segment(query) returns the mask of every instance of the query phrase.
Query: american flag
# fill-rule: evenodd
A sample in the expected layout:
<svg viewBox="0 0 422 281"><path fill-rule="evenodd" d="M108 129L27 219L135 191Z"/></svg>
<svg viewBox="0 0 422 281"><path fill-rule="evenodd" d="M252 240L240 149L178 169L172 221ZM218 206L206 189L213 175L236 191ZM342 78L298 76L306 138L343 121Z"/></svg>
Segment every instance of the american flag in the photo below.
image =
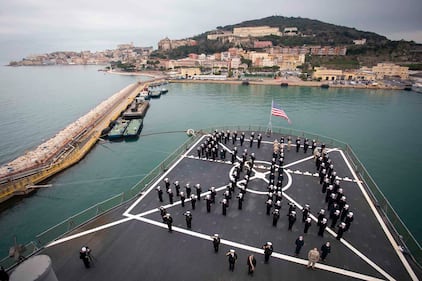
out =
<svg viewBox="0 0 422 281"><path fill-rule="evenodd" d="M272 101L271 115L279 117L281 117L287 120L290 125L291 122L289 118L283 109L278 105L273 102Z"/></svg>

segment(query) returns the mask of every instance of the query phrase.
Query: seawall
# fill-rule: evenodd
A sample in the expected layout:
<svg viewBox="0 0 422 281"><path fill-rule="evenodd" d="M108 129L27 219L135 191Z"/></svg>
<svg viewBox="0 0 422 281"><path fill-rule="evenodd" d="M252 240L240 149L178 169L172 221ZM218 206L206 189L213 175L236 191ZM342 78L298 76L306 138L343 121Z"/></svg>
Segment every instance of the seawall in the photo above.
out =
<svg viewBox="0 0 422 281"><path fill-rule="evenodd" d="M83 116L65 128L54 136L31 151L0 167L0 203L16 195L25 195L37 188L35 185L80 161L90 150L100 137L101 131L109 125L110 121L114 120L130 105L137 95L147 84L139 82L128 85L128 86L116 93Z"/></svg>

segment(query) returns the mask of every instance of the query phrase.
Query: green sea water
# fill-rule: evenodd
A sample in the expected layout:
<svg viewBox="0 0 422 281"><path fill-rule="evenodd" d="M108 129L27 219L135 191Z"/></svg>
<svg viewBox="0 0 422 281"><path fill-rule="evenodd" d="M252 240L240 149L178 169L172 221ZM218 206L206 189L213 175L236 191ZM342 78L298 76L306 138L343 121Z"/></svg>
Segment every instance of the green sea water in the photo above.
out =
<svg viewBox="0 0 422 281"><path fill-rule="evenodd" d="M51 179L52 188L43 189L23 200L18 200L0 213L0 255L6 256L8 248L13 244L13 235L17 235L19 242L23 243L31 240L39 233L68 217L96 203L128 189L156 166L188 138L184 132L189 128L202 128L226 125L268 125L271 100L281 104L293 123L289 125L284 119L272 117L272 125L313 132L349 143L397 212L417 239L421 242L422 230L418 217L422 210L419 174L422 167L420 158L422 141L421 119L422 113L422 95L413 92L380 90L328 89L300 87L254 86L211 84L168 84L169 93L153 100L145 119L141 138L135 142L100 143L79 163ZM97 66L72 66L68 67L0 68L0 163L4 163L41 143L90 110L102 101L130 83L147 78L111 75L97 72Z"/></svg>

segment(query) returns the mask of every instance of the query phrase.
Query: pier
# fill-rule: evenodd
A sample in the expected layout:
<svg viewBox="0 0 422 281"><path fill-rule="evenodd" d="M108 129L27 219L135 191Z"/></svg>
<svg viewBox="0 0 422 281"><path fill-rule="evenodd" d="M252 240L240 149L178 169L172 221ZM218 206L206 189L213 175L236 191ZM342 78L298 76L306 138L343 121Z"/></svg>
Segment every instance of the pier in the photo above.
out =
<svg viewBox="0 0 422 281"><path fill-rule="evenodd" d="M78 162L85 156L98 140L103 129L107 128L111 121L117 119L122 112L128 108L135 99L137 95L143 88L148 86L148 83L137 82L127 86L103 102L79 119L33 150L18 158L0 167L0 203L16 195L25 195L35 190L34 185L41 182Z"/></svg>

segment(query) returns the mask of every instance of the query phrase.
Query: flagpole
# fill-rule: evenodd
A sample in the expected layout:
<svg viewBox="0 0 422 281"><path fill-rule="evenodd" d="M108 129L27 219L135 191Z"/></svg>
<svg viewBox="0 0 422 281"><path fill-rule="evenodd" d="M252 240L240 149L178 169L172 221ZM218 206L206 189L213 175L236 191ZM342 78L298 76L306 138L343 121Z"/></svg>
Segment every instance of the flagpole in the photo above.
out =
<svg viewBox="0 0 422 281"><path fill-rule="evenodd" d="M272 101L270 110L270 114L269 121L267 129L267 136L270 137L272 132L272 122L271 124L272 118L272 114L273 102L273 98Z"/></svg>

